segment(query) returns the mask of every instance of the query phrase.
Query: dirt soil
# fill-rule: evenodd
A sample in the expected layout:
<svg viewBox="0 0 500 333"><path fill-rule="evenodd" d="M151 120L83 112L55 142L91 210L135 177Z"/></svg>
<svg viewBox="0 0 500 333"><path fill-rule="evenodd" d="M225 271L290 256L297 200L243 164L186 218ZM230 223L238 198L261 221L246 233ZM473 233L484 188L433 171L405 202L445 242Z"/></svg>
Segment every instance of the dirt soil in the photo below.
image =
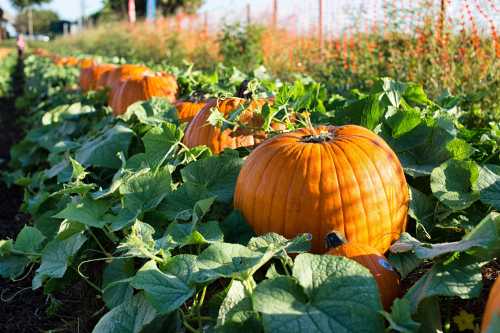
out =
<svg viewBox="0 0 500 333"><path fill-rule="evenodd" d="M19 281L14 282L0 278L0 332L19 333L48 332L77 332L81 333L90 332L102 314L102 303L88 286L80 282L53 296L44 295L42 287L34 292L31 288L32 271ZM13 74L13 94L9 97L0 98L0 170L4 169L9 159L9 148L22 137L23 131L16 122L23 112L15 109L15 97L22 94L23 81L22 74L22 63L18 63ZM17 187L7 188L4 183L0 181L0 239L14 238L24 224L29 223L29 216L18 211L22 202L23 194L22 189Z"/></svg>

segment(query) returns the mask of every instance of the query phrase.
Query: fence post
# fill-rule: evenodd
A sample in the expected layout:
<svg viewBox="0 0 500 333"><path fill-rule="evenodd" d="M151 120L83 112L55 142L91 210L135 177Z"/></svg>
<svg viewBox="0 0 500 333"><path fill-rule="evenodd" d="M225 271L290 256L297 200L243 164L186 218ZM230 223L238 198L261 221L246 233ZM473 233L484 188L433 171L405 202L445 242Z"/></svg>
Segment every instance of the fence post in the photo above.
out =
<svg viewBox="0 0 500 333"><path fill-rule="evenodd" d="M278 0L273 0L272 20L272 26L275 30L277 26L278 4Z"/></svg>
<svg viewBox="0 0 500 333"><path fill-rule="evenodd" d="M136 21L136 15L135 0L129 0L128 3L128 13L129 23L134 24Z"/></svg>
<svg viewBox="0 0 500 333"><path fill-rule="evenodd" d="M318 38L319 48L321 52L322 53L324 45L323 34L323 0L318 0L319 2L319 10L318 25L319 23L318 30Z"/></svg>
<svg viewBox="0 0 500 333"><path fill-rule="evenodd" d="M247 25L250 25L251 23L251 7L250 3L247 3L246 7L246 11Z"/></svg>

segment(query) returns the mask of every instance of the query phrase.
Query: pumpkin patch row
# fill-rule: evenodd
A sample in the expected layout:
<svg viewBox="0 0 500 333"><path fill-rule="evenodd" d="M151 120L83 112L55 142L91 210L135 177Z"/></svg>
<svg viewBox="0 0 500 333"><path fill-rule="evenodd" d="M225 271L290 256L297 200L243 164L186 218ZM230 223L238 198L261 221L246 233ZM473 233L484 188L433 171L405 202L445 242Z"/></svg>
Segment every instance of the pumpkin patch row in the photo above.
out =
<svg viewBox="0 0 500 333"><path fill-rule="evenodd" d="M113 110L114 116L124 114L129 106L136 102L148 100L153 97L162 97L175 104L180 121L189 122L182 142L189 148L205 145L215 154L219 154L226 148L258 147L250 154L244 164L237 182L234 205L258 234L273 232L292 238L305 232L312 236L312 251L318 253L328 253L352 258L371 270L379 284L385 309L389 309L394 299L399 296L399 279L386 260L382 266L383 254L405 229L409 198L408 189L402 168L395 154L383 140L369 130L356 126L309 128L280 135L266 141L267 134L259 129L262 125L261 108L272 100L257 99L248 101L237 97L194 102L186 101L176 101L177 83L173 76L165 73L154 73L145 66L129 64L119 66L82 61L80 65L80 88L85 92L98 89L107 89L109 94L108 104ZM238 120L243 127L236 130L224 129L211 125L208 120L214 108L225 116L240 107L244 108ZM342 235L348 243L337 248L328 243L328 236L333 233ZM283 126L273 124L274 129L284 130Z"/></svg>
<svg viewBox="0 0 500 333"><path fill-rule="evenodd" d="M332 121L333 118L370 109L334 96L330 105L319 85L298 82L281 88L268 83L265 92L240 80L229 89L219 80L220 89L186 89L193 77L173 68L176 76L141 65L100 63L95 60L39 54L51 58L54 76L63 68L74 76L59 81L70 89L51 89L54 105L36 102L44 126L38 127L14 151L19 168L28 172L17 182L28 185L26 208L41 231L49 223L61 223L50 242L76 250L68 254L65 270L73 259L78 271L94 260L106 262L101 292L109 312L99 321L94 332L107 333L117 318L131 317L140 327L123 328L139 332L142 327L131 309L140 309L152 317L176 321L199 332L205 325L222 332L231 331L279 332L328 331L378 332L403 326L416 333L420 324L419 304L438 304L438 296L455 296L450 286L473 285L454 281L455 275L464 281L462 269L476 269L475 254L484 262L497 250L494 210L460 241L459 236L440 244L425 243L425 237L413 238L423 223L419 217L443 213L443 203L415 202L424 190L434 194L437 182L426 184L431 172L413 177L407 153L428 135L437 144L452 134L454 124L439 118L439 129L432 120L414 125L420 137L394 141L409 125L400 120L412 116L415 92L403 97L404 84L393 84L393 94L401 93L396 102L407 108L399 114L395 105L378 126L356 121ZM41 263L33 283L36 288L65 275L44 270L44 256L37 257L38 248L29 253L35 264ZM492 289L483 324L485 333L490 322L496 321L497 286ZM380 95L360 95L361 101L391 103L392 94ZM408 288L408 274L422 266L424 276ZM37 163L47 159L40 172L31 177ZM83 242L86 246L82 255L74 255ZM215 311L206 309L220 297ZM446 161L446 145L438 154ZM28 66L37 67L37 60L28 59ZM0 249L8 254L7 243L0 243ZM21 154L29 149L31 160ZM461 142L452 139L450 147ZM481 273L473 272L476 282ZM185 96L204 96L196 100Z"/></svg>

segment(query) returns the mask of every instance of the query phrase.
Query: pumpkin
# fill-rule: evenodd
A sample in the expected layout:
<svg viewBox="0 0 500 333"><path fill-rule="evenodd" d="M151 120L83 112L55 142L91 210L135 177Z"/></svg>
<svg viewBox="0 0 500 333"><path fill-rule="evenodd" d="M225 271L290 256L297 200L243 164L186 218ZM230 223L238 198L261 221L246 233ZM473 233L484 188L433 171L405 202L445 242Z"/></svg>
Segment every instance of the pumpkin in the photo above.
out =
<svg viewBox="0 0 500 333"><path fill-rule="evenodd" d="M178 117L181 123L184 122L190 122L196 115L205 105L208 102L203 100L201 101L179 101L175 104L177 112Z"/></svg>
<svg viewBox="0 0 500 333"><path fill-rule="evenodd" d="M148 73L140 76L129 77L113 87L113 94L111 106L115 115L119 115L125 113L128 107L135 102L140 101L148 100L153 97L163 97L171 102L175 102L175 95L177 92L177 82L173 76L165 73Z"/></svg>
<svg viewBox="0 0 500 333"><path fill-rule="evenodd" d="M367 245L350 242L346 243L335 232L327 236L327 246L332 248L326 253L333 255L346 257L355 261L367 268L372 274L378 286L382 302L384 309L389 310L393 302L397 297L401 296L400 279L398 274L384 256L375 249Z"/></svg>
<svg viewBox="0 0 500 333"><path fill-rule="evenodd" d="M107 87L107 83L109 79L110 74L117 68L117 66L113 64L101 64L103 65L98 65L94 70L93 75L95 83L95 88L96 90L103 89Z"/></svg>
<svg viewBox="0 0 500 333"><path fill-rule="evenodd" d="M234 206L241 211L246 220L258 234L276 232L290 239L305 232L312 235L312 250L317 253L324 253L327 249L324 242L325 236L335 231L351 242L370 245L380 253L385 253L393 241L399 238L400 233L405 230L409 199L408 188L401 165L396 155L381 138L366 128L353 125L343 126L322 126L315 128L305 128L276 136L264 142L247 157L238 177L235 191Z"/></svg>
<svg viewBox="0 0 500 333"><path fill-rule="evenodd" d="M86 61L82 61L80 67L80 74L79 81L80 87L83 92L86 92L92 89L93 79L93 72L95 65L94 63L90 63Z"/></svg>
<svg viewBox="0 0 500 333"><path fill-rule="evenodd" d="M111 88L122 80L134 76L140 75L146 72L150 71L148 67L141 65L129 64L125 64L116 68L109 73L108 80L105 84L110 88Z"/></svg>
<svg viewBox="0 0 500 333"><path fill-rule="evenodd" d="M485 309L481 326L481 332L486 333L489 328L492 332L495 330L491 330L490 323L492 323L494 316L500 317L500 280L498 276L490 291L487 303Z"/></svg>
<svg viewBox="0 0 500 333"><path fill-rule="evenodd" d="M78 58L74 57L63 57L55 56L53 60L56 65L59 66L75 66L79 64L80 62L80 60Z"/></svg>
<svg viewBox="0 0 500 333"><path fill-rule="evenodd" d="M266 139L266 134L260 130L254 130L251 128L261 128L263 120L259 112L258 112L266 102L265 100L252 100L246 108L240 115L239 122L249 128L241 128L235 131L228 129L221 131L221 128L213 126L207 122L213 108L217 108L223 115L227 115L245 103L245 99L237 98L229 98L222 100L213 99L208 101L205 105L196 115L189 124L182 142L189 148L201 145L207 145L214 154L218 154L227 148L251 147L256 145ZM284 129L277 124L272 124L273 128L278 129Z"/></svg>
<svg viewBox="0 0 500 333"><path fill-rule="evenodd" d="M125 64L110 71L106 76L107 81L101 83L106 87L110 89L108 100L108 105L112 107L113 103L114 95L120 90L120 86L123 80L125 80L133 76L139 76L145 73L151 71L146 66L130 64Z"/></svg>

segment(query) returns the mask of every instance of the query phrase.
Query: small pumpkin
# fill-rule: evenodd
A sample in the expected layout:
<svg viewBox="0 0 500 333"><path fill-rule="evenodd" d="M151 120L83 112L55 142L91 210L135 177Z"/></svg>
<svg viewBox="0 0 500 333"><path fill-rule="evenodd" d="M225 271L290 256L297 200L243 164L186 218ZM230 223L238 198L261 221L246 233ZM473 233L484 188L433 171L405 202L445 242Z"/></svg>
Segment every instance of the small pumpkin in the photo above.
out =
<svg viewBox="0 0 500 333"><path fill-rule="evenodd" d="M200 100L202 101L177 101L175 105L176 107L178 117L180 122L190 122L196 115L205 105L208 102L204 100Z"/></svg>
<svg viewBox="0 0 500 333"><path fill-rule="evenodd" d="M497 332L494 330L492 330L491 324L494 318L494 316L498 316L500 319L500 278L497 278L490 291L487 303L485 309L481 326L481 333L493 332Z"/></svg>
<svg viewBox="0 0 500 333"><path fill-rule="evenodd" d="M223 115L227 115L241 106L244 105L246 100L241 98L229 98L221 100L214 99L208 101L205 105L196 115L189 124L182 142L189 148L201 145L207 145L214 154L218 154L227 148L251 147L256 145L266 139L266 133L260 130L254 130L251 128L261 128L263 119L259 111L267 101L262 99L258 100L252 100L240 115L239 122L248 128L242 128L235 131L228 129L221 131L221 128L211 125L208 121L213 108L217 108ZM274 129L284 129L277 124L273 124Z"/></svg>
<svg viewBox="0 0 500 333"><path fill-rule="evenodd" d="M75 66L79 64L80 62L80 60L78 58L74 57L63 57L55 56L53 59L54 63L58 66Z"/></svg>
<svg viewBox="0 0 500 333"><path fill-rule="evenodd" d="M409 199L408 188L400 162L395 154L382 138L365 128L353 125L344 126L322 126L315 128L305 128L276 136L264 142L248 156L238 176L234 199L234 207L241 211L246 220L259 235L274 231L290 239L305 232L312 235L312 251L318 253L323 253L328 250L324 243L325 236L334 231L346 236L347 241L369 245L376 249L379 253L385 253L393 241L398 239L401 232L405 230Z"/></svg>
<svg viewBox="0 0 500 333"><path fill-rule="evenodd" d="M327 253L333 255L346 257L355 261L367 268L372 274L378 286L382 302L384 309L389 310L394 300L402 294L399 275L393 268L386 258L375 249L367 245L349 242L347 244L337 233L332 233L327 236L327 246L331 248Z"/></svg>
<svg viewBox="0 0 500 333"><path fill-rule="evenodd" d="M171 102L175 102L175 96L177 92L177 83L175 79L172 75L164 73L155 73L153 74L147 73L143 75L130 77L113 87L113 94L111 106L113 110L113 114L118 115L125 113L129 106L138 101L148 100L154 97L161 97L165 98Z"/></svg>

